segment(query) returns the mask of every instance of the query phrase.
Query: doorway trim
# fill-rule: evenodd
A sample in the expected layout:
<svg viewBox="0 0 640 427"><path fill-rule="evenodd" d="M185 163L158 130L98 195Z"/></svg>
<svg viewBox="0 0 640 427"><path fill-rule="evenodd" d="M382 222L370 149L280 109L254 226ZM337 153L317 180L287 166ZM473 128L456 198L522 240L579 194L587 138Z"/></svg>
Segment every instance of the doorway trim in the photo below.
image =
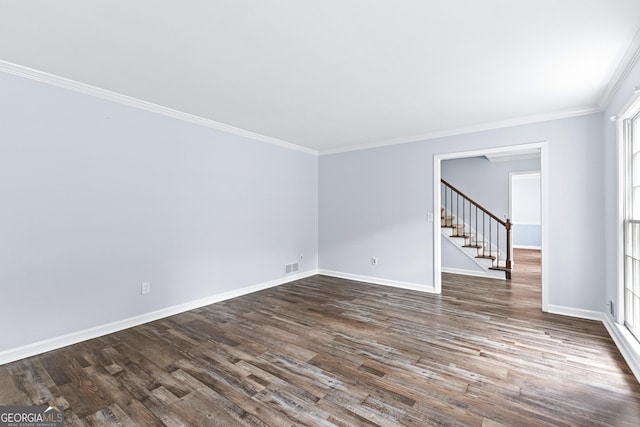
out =
<svg viewBox="0 0 640 427"><path fill-rule="evenodd" d="M441 224L440 220L441 190L441 161L445 160L481 156L488 154L501 153L525 150L540 149L541 199L541 248L542 267L541 290L542 295L541 302L543 312L547 312L549 303L548 281L548 267L549 251L547 246L548 238L546 222L549 217L549 207L544 198L549 192L549 163L547 141L539 141L530 143L466 151L452 152L433 155L433 169L434 173L433 180L433 209L434 213L433 230L433 280L435 293L440 294L442 290L441 269Z"/></svg>

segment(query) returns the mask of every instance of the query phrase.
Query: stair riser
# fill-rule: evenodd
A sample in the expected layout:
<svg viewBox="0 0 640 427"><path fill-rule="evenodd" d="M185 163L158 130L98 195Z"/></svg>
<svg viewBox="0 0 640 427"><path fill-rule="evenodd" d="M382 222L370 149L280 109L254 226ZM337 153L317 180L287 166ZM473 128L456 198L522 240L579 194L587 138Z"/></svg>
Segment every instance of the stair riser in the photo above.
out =
<svg viewBox="0 0 640 427"><path fill-rule="evenodd" d="M444 227L450 227L454 225L455 224L455 220L453 218L449 217L445 218L441 218L441 226Z"/></svg>

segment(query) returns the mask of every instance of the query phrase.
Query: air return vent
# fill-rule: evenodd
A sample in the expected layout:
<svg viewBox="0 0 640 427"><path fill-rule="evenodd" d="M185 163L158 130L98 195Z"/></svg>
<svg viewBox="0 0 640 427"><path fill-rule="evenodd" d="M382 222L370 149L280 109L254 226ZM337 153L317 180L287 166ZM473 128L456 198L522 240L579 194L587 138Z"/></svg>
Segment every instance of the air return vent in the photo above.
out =
<svg viewBox="0 0 640 427"><path fill-rule="evenodd" d="M286 264L285 267L285 275L297 272L299 271L299 263L294 263L292 264Z"/></svg>

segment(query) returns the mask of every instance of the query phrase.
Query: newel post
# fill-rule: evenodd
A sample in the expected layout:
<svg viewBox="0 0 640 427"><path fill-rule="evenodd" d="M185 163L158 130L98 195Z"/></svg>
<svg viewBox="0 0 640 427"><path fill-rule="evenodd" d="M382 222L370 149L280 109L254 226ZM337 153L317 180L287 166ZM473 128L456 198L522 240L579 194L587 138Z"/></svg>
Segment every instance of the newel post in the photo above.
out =
<svg viewBox="0 0 640 427"><path fill-rule="evenodd" d="M507 255L505 263L506 273L506 279L511 279L512 262L511 233L511 229L512 223L511 225L510 219L506 219L505 227L506 229L506 255Z"/></svg>

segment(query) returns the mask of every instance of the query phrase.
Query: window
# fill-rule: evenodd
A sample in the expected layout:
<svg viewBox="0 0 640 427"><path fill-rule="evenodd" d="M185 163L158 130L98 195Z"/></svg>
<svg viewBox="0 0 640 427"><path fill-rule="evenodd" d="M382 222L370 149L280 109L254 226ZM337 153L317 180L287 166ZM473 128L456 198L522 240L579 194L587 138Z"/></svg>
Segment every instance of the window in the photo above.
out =
<svg viewBox="0 0 640 427"><path fill-rule="evenodd" d="M634 102L635 108L631 108L622 119L621 129L624 167L623 176L623 194L624 222L623 226L624 252L623 268L624 296L624 324L635 337L640 341L640 103Z"/></svg>

